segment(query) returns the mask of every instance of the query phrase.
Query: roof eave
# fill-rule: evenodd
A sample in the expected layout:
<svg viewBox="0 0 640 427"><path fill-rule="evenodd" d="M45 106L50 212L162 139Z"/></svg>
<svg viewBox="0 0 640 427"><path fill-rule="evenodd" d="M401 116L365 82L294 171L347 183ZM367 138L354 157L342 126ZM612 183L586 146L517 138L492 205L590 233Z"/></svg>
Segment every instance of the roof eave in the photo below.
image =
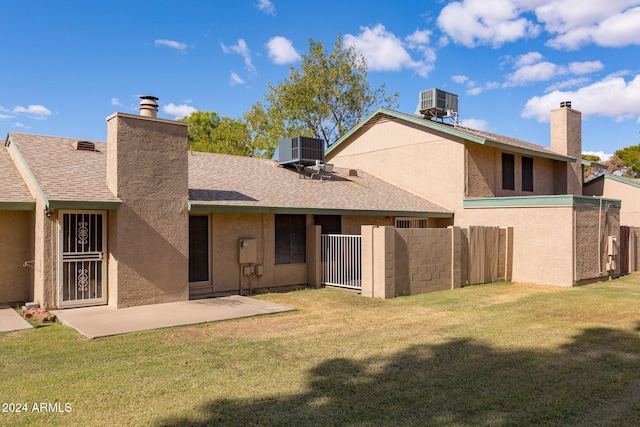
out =
<svg viewBox="0 0 640 427"><path fill-rule="evenodd" d="M188 210L191 212L220 212L243 213L261 213L284 214L307 214L330 215L360 215L383 216L404 216L438 218L449 218L453 217L453 212L447 212L410 211L400 210L357 210L337 209L315 208L282 207L274 206L227 205L206 203L188 202Z"/></svg>

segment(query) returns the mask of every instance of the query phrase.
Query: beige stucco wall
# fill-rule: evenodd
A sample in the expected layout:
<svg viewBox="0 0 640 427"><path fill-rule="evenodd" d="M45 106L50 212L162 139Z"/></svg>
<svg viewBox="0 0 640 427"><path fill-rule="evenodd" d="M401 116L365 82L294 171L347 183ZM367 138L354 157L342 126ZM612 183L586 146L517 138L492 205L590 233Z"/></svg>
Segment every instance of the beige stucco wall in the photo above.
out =
<svg viewBox="0 0 640 427"><path fill-rule="evenodd" d="M584 194L592 196L600 196L611 199L616 199L622 201L620 213L620 221L621 225L629 226L640 227L640 188L610 179L605 178L600 181L584 187Z"/></svg>
<svg viewBox="0 0 640 427"><path fill-rule="evenodd" d="M350 142L342 144L327 155L326 161L340 167L359 169L449 209L455 210L461 207L464 194L464 145L462 139L451 141L452 137L436 131L433 133L425 132L423 127L406 122L399 123L399 118L381 122L372 127L365 127L352 136ZM442 167L443 163L449 166Z"/></svg>
<svg viewBox="0 0 640 427"><path fill-rule="evenodd" d="M467 227L471 225L498 226L513 226L513 265L512 281L565 286L573 286L574 269L573 250L573 209L570 205L560 207L530 207L465 209L456 214L456 225Z"/></svg>
<svg viewBox="0 0 640 427"><path fill-rule="evenodd" d="M362 225L390 226L394 225L394 217L359 215L342 215L342 234L360 235Z"/></svg>
<svg viewBox="0 0 640 427"><path fill-rule="evenodd" d="M273 214L234 213L211 213L211 264L212 290L216 293L239 293L241 287L246 294L250 288L254 291L267 288L303 285L307 283L307 264L275 265L275 226ZM257 247L256 251L257 257L256 264L263 266L263 276L258 276L254 274L250 277L241 277L241 267L239 263L239 254L238 243L240 239L255 239ZM307 215L307 225L312 225L313 215Z"/></svg>
<svg viewBox="0 0 640 427"><path fill-rule="evenodd" d="M34 301L44 308L54 308L58 306L58 249L57 245L58 235L58 227L57 222L58 212L54 210L49 217L46 216L44 203L40 200L36 200L36 207L34 217L34 284L33 297Z"/></svg>
<svg viewBox="0 0 640 427"><path fill-rule="evenodd" d="M467 197L523 196L563 194L556 192L554 169L558 167L567 168L565 163L540 157L526 156L533 158L533 176L534 180L533 191L522 191L522 154L507 152L513 154L515 159L514 168L515 190L502 190L502 153L506 151L470 142L466 142L465 146L467 150Z"/></svg>
<svg viewBox="0 0 640 427"><path fill-rule="evenodd" d="M34 211L6 211L0 210L0 272L0 303L32 301L33 295L33 268L23 266L26 261L33 261L33 227Z"/></svg>
<svg viewBox="0 0 640 427"><path fill-rule="evenodd" d="M188 221L187 202L188 192L187 127L183 123L118 113L107 118L108 142L107 147L107 183L112 192L123 201L118 210L109 213L108 230L109 260L108 290L110 305L122 307L184 300L188 300Z"/></svg>
<svg viewBox="0 0 640 427"><path fill-rule="evenodd" d="M561 108L552 110L550 114L550 130L551 148L560 154L567 155L578 160L570 163L561 171L557 174L564 175L566 183L566 194L582 195L582 165L580 160L582 151L581 138L581 112L569 108L563 107Z"/></svg>

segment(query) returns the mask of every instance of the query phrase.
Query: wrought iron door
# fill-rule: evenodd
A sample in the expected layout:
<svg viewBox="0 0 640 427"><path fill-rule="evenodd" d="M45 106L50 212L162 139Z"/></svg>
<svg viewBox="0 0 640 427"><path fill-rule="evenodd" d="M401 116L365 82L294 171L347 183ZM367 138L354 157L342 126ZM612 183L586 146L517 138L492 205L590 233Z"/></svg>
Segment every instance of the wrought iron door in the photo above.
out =
<svg viewBox="0 0 640 427"><path fill-rule="evenodd" d="M74 212L62 212L59 218L60 222L60 235L59 246L60 250L59 293L59 306L65 307L95 305L106 303L106 280L104 255L105 251L106 224L104 212L88 211L78 211Z"/></svg>

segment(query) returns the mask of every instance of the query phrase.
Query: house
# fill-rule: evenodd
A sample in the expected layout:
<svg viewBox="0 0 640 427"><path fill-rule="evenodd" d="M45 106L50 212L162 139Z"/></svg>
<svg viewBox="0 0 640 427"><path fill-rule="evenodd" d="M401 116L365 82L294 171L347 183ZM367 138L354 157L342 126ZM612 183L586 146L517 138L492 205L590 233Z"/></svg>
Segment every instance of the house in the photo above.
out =
<svg viewBox="0 0 640 427"><path fill-rule="evenodd" d="M249 292L318 284L317 243L319 231L359 234L362 224L394 225L396 218L426 217L431 225L450 220L452 211L363 171L337 167L331 174L311 167L300 170L282 167L272 160L187 152L187 124L157 117L157 97L142 97L141 115L115 113L107 118L107 143L10 132L0 153L0 302L33 301L48 309L104 304L121 307L177 301L208 295Z"/></svg>
<svg viewBox="0 0 640 427"><path fill-rule="evenodd" d="M622 200L622 205L620 211L620 224L628 226L640 227L640 181L635 179L622 177L614 174L606 173L585 183L584 188L584 194L588 196L602 197Z"/></svg>
<svg viewBox="0 0 640 427"><path fill-rule="evenodd" d="M571 108L571 103L567 102L551 112L551 145L545 147L520 140L439 122L382 108L377 109L332 145L326 153L326 161L341 167L352 167L372 174L407 191L429 200L452 211L453 215L448 225L466 227L477 225L513 227L513 264L512 279L516 281L565 286L573 286L617 275L619 271L615 261L621 204L619 200L584 196L582 192L581 135L581 113Z"/></svg>

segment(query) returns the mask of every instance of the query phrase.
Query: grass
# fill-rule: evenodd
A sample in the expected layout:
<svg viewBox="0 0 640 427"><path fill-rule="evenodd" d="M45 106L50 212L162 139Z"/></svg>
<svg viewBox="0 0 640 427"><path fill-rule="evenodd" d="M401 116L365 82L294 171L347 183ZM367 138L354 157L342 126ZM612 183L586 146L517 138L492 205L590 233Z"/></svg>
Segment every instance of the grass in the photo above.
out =
<svg viewBox="0 0 640 427"><path fill-rule="evenodd" d="M256 297L298 308L296 312L88 340L61 324L0 335L0 403L27 402L29 413L0 413L0 425L153 425L157 426L208 425L361 425L365 426L426 425L639 425L640 413L640 274L613 281L570 289L522 284L498 283L384 301L328 289L264 295ZM70 404L71 412L32 412L32 405L40 402Z"/></svg>

